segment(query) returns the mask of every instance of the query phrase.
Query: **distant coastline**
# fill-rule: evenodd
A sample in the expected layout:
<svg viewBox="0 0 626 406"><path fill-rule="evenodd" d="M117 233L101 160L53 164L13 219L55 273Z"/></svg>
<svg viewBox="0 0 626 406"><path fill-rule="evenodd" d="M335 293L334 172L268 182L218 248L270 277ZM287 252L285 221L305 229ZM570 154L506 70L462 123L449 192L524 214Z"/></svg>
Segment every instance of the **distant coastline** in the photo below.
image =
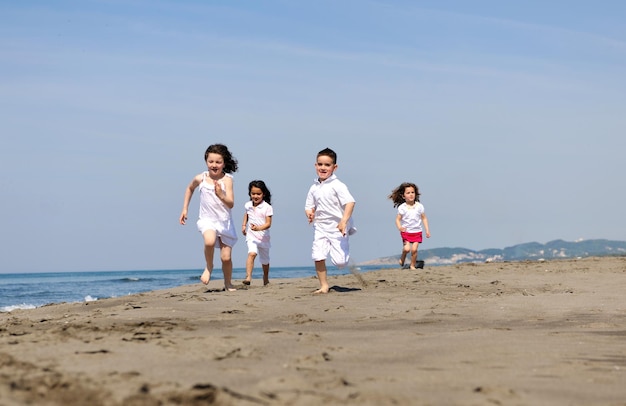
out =
<svg viewBox="0 0 626 406"><path fill-rule="evenodd" d="M502 249L486 249L477 251L464 248L445 248L423 249L419 251L419 259L424 261L427 266L451 265L472 262L477 263L534 260L538 261L543 260L557 259L580 258L594 256L626 256L626 241L618 241L602 239L594 239L592 240L579 240L571 242L560 240L551 241L545 244L533 242L516 245ZM360 263L359 265L393 265L398 263L400 254L379 258Z"/></svg>

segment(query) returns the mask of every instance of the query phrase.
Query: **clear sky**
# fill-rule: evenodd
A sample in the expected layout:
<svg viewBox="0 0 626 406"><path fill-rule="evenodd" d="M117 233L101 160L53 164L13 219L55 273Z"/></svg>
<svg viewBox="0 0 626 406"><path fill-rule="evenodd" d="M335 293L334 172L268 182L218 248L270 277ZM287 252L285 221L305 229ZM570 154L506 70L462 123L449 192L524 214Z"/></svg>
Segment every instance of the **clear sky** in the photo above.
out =
<svg viewBox="0 0 626 406"><path fill-rule="evenodd" d="M602 238L625 241L626 101L626 1L533 0L512 2L498 0L418 1L389 0L243 1L157 0L3 1L0 9L0 272L203 268L202 241L195 225L199 198L195 194L187 226L178 224L185 188L193 176L204 170L203 154L208 144L226 143L241 165L235 176L235 222L239 226L250 180L264 179L273 193L272 266L309 266L312 231L304 216L304 197L315 176L314 164L317 151L329 146L338 153L338 174L357 200L354 217L359 232L351 238L351 254L356 263L400 253L399 234L394 225L396 212L387 196L401 181L412 181L419 185L433 235L419 247L505 248L519 243ZM245 266L246 246L242 236L233 251L234 267Z"/></svg>

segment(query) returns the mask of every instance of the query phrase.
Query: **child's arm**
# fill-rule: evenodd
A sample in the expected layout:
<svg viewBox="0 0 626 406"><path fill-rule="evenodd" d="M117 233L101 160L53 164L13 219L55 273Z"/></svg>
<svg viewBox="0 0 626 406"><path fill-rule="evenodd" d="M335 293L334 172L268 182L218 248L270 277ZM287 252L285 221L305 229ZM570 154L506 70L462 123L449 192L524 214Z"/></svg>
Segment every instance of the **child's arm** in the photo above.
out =
<svg viewBox="0 0 626 406"><path fill-rule="evenodd" d="M202 173L194 177L186 189L185 192L183 207L179 220L180 224L184 225L187 219L188 209L189 204L192 196L195 190L202 181Z"/></svg>
<svg viewBox="0 0 626 406"><path fill-rule="evenodd" d="M347 229L347 224L352 215L354 209L355 203L356 202L351 202L346 204L344 210L342 218L338 224L337 228L338 228L341 233L345 236L348 230Z"/></svg>
<svg viewBox="0 0 626 406"><path fill-rule="evenodd" d="M313 221L315 216L315 201L314 197L312 193L312 189L309 189L309 191L307 194L305 202L305 214L310 225Z"/></svg>
<svg viewBox="0 0 626 406"><path fill-rule="evenodd" d="M223 193L218 181L215 181L215 191L217 196L228 208L233 209L234 205L233 179L227 175L222 178L224 185L224 193Z"/></svg>
<svg viewBox="0 0 626 406"><path fill-rule="evenodd" d="M424 212L421 215L422 222L424 226L424 229L426 233L426 237L429 238L430 238L429 224L428 221L427 217Z"/></svg>
<svg viewBox="0 0 626 406"><path fill-rule="evenodd" d="M248 216L247 211L244 215L242 225L242 231L243 235L246 235L246 227L248 220Z"/></svg>
<svg viewBox="0 0 626 406"><path fill-rule="evenodd" d="M309 223L312 223L314 219L315 212L315 208L310 208L312 209L305 209L305 214L307 218Z"/></svg>
<svg viewBox="0 0 626 406"><path fill-rule="evenodd" d="M263 225L259 225L251 224L251 229L255 231L261 231L269 229L271 226L272 220L272 216L266 216L265 218L265 222Z"/></svg>
<svg viewBox="0 0 626 406"><path fill-rule="evenodd" d="M400 232L402 232L406 231L406 229L402 227L401 223L402 217L401 213L396 216L396 225Z"/></svg>

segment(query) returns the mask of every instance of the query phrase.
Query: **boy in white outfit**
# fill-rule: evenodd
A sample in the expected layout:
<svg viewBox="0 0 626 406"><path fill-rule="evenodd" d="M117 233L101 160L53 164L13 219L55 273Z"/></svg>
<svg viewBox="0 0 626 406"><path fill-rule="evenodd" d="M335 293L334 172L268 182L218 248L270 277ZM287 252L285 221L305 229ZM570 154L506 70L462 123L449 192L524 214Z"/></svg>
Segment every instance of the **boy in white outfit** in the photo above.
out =
<svg viewBox="0 0 626 406"><path fill-rule="evenodd" d="M327 278L326 258L330 255L332 263L339 268L345 267L349 260L349 236L357 231L352 224L352 216L355 204L355 200L344 183L339 180L334 173L337 168L337 155L332 149L326 148L318 153L315 165L318 177L308 191L305 204L305 213L309 222L314 225L314 239L312 247L312 258L315 263L315 270L321 287L313 293L328 293L329 289Z"/></svg>

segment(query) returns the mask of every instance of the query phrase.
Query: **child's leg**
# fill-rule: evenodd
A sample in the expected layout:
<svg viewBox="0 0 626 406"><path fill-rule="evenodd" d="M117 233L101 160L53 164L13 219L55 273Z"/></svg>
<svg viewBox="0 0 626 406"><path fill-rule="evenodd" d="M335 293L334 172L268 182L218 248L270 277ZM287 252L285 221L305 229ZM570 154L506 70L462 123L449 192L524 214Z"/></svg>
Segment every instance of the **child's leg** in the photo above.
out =
<svg viewBox="0 0 626 406"><path fill-rule="evenodd" d="M201 282L206 285L210 282L211 274L213 267L213 261L214 251L216 240L216 232L213 230L207 230L203 233L204 247L204 252L206 265L204 271L201 276Z"/></svg>
<svg viewBox="0 0 626 406"><path fill-rule="evenodd" d="M321 287L313 293L328 293L329 289L327 278L326 260L331 248L331 244L327 235L316 230L312 247L312 259L314 260L316 273Z"/></svg>
<svg viewBox="0 0 626 406"><path fill-rule="evenodd" d="M416 262L418 254L418 249L419 243L417 242L413 242L411 248L411 258L410 269L415 270L416 268Z"/></svg>
<svg viewBox="0 0 626 406"><path fill-rule="evenodd" d="M348 265L350 259L349 248L349 236L342 236L338 233L334 238L329 238L329 253L332 264L341 269Z"/></svg>
<svg viewBox="0 0 626 406"><path fill-rule="evenodd" d="M227 291L234 291L236 290L232 284L232 261L231 257L232 251L232 247L225 245L222 242L221 247L221 255L222 267L224 278L224 286Z"/></svg>
<svg viewBox="0 0 626 406"><path fill-rule="evenodd" d="M313 293L328 293L329 287L327 280L327 273L326 264L325 260L315 261L315 267L317 275L320 284L320 288Z"/></svg>
<svg viewBox="0 0 626 406"><path fill-rule="evenodd" d="M407 255L410 250L410 243L408 242L404 242L403 245L403 247L401 255L399 262L400 266L404 267L405 260Z"/></svg>
<svg viewBox="0 0 626 406"><path fill-rule="evenodd" d="M270 247L259 247L259 259L261 262L261 266L263 269L263 286L267 285L270 281Z"/></svg>
<svg viewBox="0 0 626 406"><path fill-rule="evenodd" d="M270 247L258 247L258 251L260 262L262 266L263 272L263 284L265 285L269 284L269 278L270 258L269 253Z"/></svg>
<svg viewBox="0 0 626 406"><path fill-rule="evenodd" d="M270 266L269 263L267 264L262 264L263 274L263 284L265 285L269 284L269 270Z"/></svg>
<svg viewBox="0 0 626 406"><path fill-rule="evenodd" d="M246 262L246 278L244 282L245 284L249 284L250 283L252 279L252 275L254 264L255 259L257 255L255 252L249 252L248 255Z"/></svg>

